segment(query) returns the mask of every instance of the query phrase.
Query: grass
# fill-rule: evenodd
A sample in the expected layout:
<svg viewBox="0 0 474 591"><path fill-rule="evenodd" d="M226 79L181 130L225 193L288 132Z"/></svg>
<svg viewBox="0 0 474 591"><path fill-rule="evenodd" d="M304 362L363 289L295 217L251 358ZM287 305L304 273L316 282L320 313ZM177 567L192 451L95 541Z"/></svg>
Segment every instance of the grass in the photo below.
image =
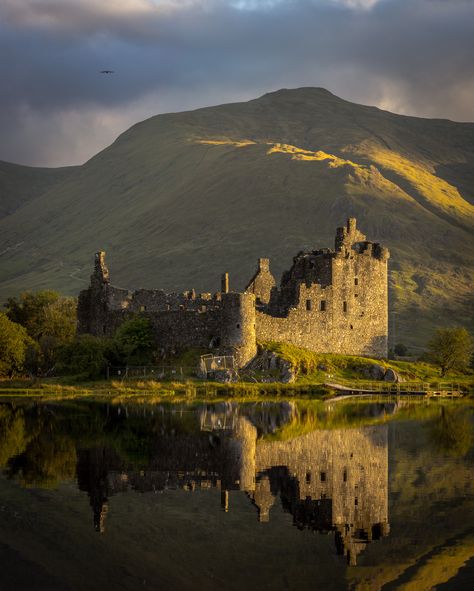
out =
<svg viewBox="0 0 474 591"><path fill-rule="evenodd" d="M411 381L446 383L458 382L470 387L474 382L474 372L470 371L466 373L456 371L452 371L443 378L440 377L438 368L431 364L421 361L414 362L374 359L366 357L318 353L286 343L266 342L260 346L275 353L280 357L290 362L295 370L298 377L298 383L338 383L363 381L367 382L370 379L367 374L371 367L376 364L388 369L390 368L397 372L404 381Z"/></svg>
<svg viewBox="0 0 474 591"><path fill-rule="evenodd" d="M188 378L182 381L127 380L129 381L105 380L89 382L74 382L74 378L50 378L42 380L0 380L0 398L35 397L46 399L102 398L114 401L131 400L138 402L160 402L165 400L178 402L184 400L223 400L231 398L239 400L305 397L303 396L322 398L328 395L328 390L319 384L283 384L278 382L261 384L252 382L241 382L225 384Z"/></svg>
<svg viewBox="0 0 474 591"><path fill-rule="evenodd" d="M291 364L297 376L296 382L287 384L279 382L275 372L258 372L259 382L255 381L255 371L251 376L243 370L240 381L232 383L223 383L204 381L191 376L191 372L184 374L182 380L131 379L91 380L86 381L73 376L29 379L0 379L0 395L14 397L18 396L60 398L99 397L110 399L165 400L223 399L227 398L244 399L268 399L272 397L326 399L334 394L325 384L332 383L358 385L374 384L381 385L382 381L370 382L369 371L375 364L392 369L406 382L417 382L443 384L455 383L471 394L474 390L474 372L451 372L441 380L437 368L429 363L372 359L367 357L317 353L285 343L268 342L260 344L260 348L271 351ZM172 363L177 367L196 367L201 350L193 349L175 356Z"/></svg>
<svg viewBox="0 0 474 591"><path fill-rule="evenodd" d="M472 224L474 216L474 207L463 199L456 187L436 176L428 166L418 162L414 162L393 151L379 149L369 152L372 160L384 170L385 169L399 176L411 185L418 195L424 206L438 212L443 215L448 216L467 224Z"/></svg>
<svg viewBox="0 0 474 591"><path fill-rule="evenodd" d="M349 166L355 169L362 169L362 166L352 161L344 159L323 151L322 150L314 151L304 149L291 145L279 143L275 143L267 152L268 156L275 153L281 153L291 155L291 160L308 161L327 161L330 168L336 168L344 166Z"/></svg>

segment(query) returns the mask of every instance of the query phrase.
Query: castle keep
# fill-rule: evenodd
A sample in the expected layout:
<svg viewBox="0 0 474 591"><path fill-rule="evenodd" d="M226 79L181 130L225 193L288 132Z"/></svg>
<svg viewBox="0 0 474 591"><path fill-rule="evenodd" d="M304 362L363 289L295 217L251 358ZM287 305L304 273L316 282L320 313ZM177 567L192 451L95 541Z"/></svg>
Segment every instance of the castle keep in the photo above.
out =
<svg viewBox="0 0 474 591"><path fill-rule="evenodd" d="M381 357L387 356L388 336L388 297L387 274L388 248L367 240L357 227L355 218L350 218L345 226L337 229L334 249L324 249L298 253L294 258L292 267L283 274L279 288L271 272L268 259L259 259L257 271L243 292L230 292L228 274L223 275L221 290L214 294L189 292L168 294L161 290L139 290L132 292L111 285L103 251L95 254L95 265L89 288L80 293L78 307L78 333L112 336L119 325L138 312L148 317L154 329L157 347L167 350L177 350L190 347L208 348L217 354L234 354L239 366L243 366L255 356L258 342L273 341L286 342L315 351Z"/></svg>

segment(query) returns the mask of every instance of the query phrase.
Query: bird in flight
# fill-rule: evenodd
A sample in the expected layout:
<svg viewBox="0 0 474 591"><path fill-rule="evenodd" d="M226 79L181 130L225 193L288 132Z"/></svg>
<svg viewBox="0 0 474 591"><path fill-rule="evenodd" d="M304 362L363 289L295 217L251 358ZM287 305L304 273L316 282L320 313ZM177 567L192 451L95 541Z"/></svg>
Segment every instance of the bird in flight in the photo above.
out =
<svg viewBox="0 0 474 591"><path fill-rule="evenodd" d="M99 72L102 74L111 74L116 73L112 70L103 70Z"/></svg>

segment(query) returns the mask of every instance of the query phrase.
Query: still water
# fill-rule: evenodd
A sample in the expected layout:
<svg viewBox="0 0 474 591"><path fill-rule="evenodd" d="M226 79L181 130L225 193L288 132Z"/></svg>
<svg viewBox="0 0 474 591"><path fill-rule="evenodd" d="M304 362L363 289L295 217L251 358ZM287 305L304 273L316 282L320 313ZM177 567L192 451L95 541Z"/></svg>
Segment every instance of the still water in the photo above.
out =
<svg viewBox="0 0 474 591"><path fill-rule="evenodd" d="M264 402L181 405L140 405L74 401L44 404L12 402L0 403L0 591L155 590L310 590L474 589L474 503L472 430L473 408L467 404L381 403Z"/></svg>

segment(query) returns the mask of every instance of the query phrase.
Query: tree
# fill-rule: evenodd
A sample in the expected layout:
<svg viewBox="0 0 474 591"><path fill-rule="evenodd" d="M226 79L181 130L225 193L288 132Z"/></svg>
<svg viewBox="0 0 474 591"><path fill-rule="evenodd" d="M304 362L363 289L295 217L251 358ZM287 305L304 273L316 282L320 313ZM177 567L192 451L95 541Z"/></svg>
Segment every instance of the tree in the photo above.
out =
<svg viewBox="0 0 474 591"><path fill-rule="evenodd" d="M151 363L155 346L154 345L153 333L151 324L149 320L142 316L138 316L125 322L119 327L114 336L114 340L118 349L118 353L124 363L128 364L143 365Z"/></svg>
<svg viewBox="0 0 474 591"><path fill-rule="evenodd" d="M34 345L33 341L28 335L24 327L10 320L4 313L0 312L0 375L12 376L14 373L23 371L26 356L28 348Z"/></svg>
<svg viewBox="0 0 474 591"><path fill-rule="evenodd" d="M96 378L104 375L107 364L107 353L111 348L111 342L107 339L100 338L87 334L79 336L73 341L64 345L59 349L58 356L58 371L62 373L77 375L87 378Z"/></svg>
<svg viewBox="0 0 474 591"><path fill-rule="evenodd" d="M12 321L22 325L27 331L32 338L38 341L44 332L45 326L45 309L59 300L60 295L56 292L48 290L35 293L31 292L24 292L17 298L8 298L5 306L7 315Z"/></svg>
<svg viewBox="0 0 474 591"><path fill-rule="evenodd" d="M65 343L71 342L75 335L76 329L76 311L77 303L75 298L61 296L55 291L41 291L36 293L28 292L22 293L19 298L9 298L5 304L7 316L13 321L23 326L31 338L35 340L38 345L28 357L28 367L32 373L41 373L46 374L52 371L55 366L58 348Z"/></svg>
<svg viewBox="0 0 474 591"><path fill-rule="evenodd" d="M465 370L469 365L473 349L473 345L471 336L465 328L444 328L437 330L435 334L428 344L428 356L431 361L439 366L442 378L449 371L454 369Z"/></svg>

